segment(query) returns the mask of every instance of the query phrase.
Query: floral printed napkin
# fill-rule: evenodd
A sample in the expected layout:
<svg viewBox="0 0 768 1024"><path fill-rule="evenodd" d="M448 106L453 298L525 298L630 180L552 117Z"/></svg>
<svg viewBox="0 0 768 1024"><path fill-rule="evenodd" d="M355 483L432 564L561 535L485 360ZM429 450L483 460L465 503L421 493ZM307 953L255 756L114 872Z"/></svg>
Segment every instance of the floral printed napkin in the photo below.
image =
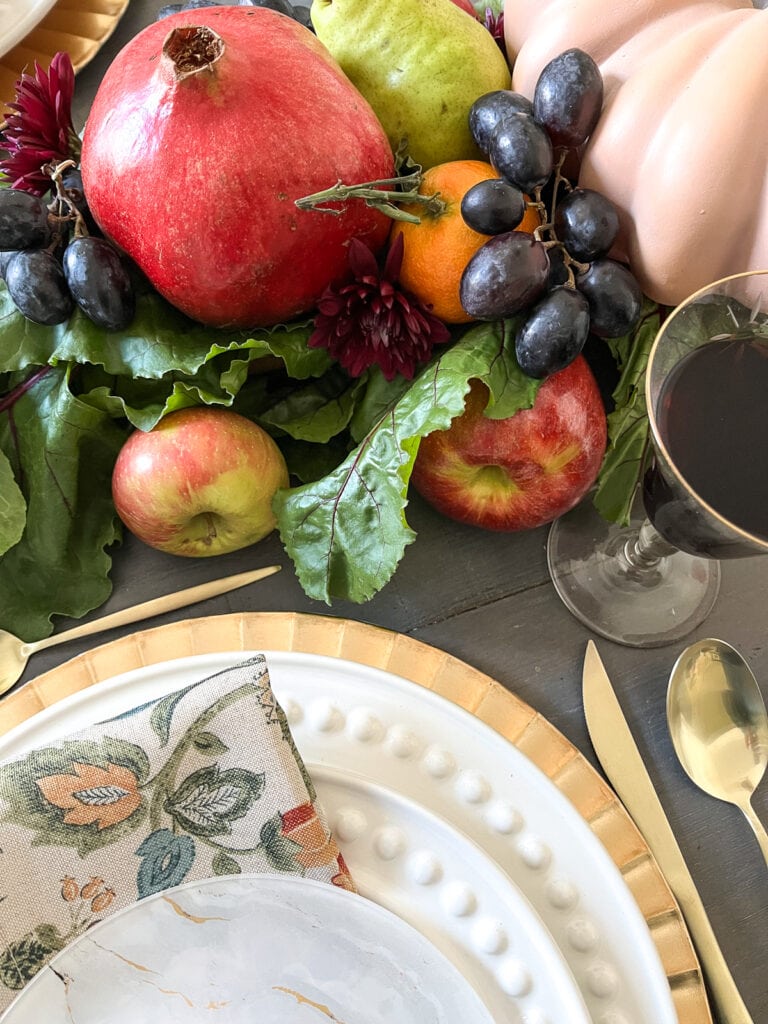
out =
<svg viewBox="0 0 768 1024"><path fill-rule="evenodd" d="M316 800L316 793L291 736L287 720L272 691L265 657L259 656L46 747L31 750L21 759L0 763L0 1012L50 958L95 922L141 898L189 880L241 872L284 871L326 881L354 891L352 880Z"/></svg>

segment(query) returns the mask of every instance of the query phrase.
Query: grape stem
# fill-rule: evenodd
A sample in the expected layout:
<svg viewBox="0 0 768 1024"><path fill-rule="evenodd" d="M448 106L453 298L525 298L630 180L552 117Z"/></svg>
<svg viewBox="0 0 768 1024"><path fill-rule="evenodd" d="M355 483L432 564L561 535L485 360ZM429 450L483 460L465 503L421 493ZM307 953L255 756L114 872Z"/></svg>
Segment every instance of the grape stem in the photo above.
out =
<svg viewBox="0 0 768 1024"><path fill-rule="evenodd" d="M420 170L400 177L381 179L349 185L339 180L334 186L295 200L295 205L301 210L312 210L337 216L342 215L343 209L325 205L331 203L344 203L352 199L362 199L367 206L377 209L393 219L417 224L421 222L419 217L397 207L397 203L417 204L423 206L426 213L432 216L438 216L446 210L446 203L439 197L439 193L424 195L418 191L422 181L422 174ZM386 188L386 186L400 186L400 188Z"/></svg>
<svg viewBox="0 0 768 1024"><path fill-rule="evenodd" d="M561 183L570 191L571 185L567 178L562 173L562 168L568 153L567 149L563 148L558 151L558 157L554 169L555 177L552 194L552 199L549 219L554 225L558 193Z"/></svg>
<svg viewBox="0 0 768 1024"><path fill-rule="evenodd" d="M586 272L589 268L589 264L584 264L574 259L568 252L564 244L558 240L555 227L555 222L559 188L561 184L570 192L573 188L568 179L561 172L569 150L562 147L558 152L558 158L554 168L554 179L550 209L547 216L546 205L542 199L542 190L539 186L534 193L534 202L529 204L537 209L541 218L542 222L534 231L534 237L548 249L558 247L563 255L563 261L568 277L565 286L571 289L576 287L574 268L581 273ZM550 237L544 239L544 234Z"/></svg>
<svg viewBox="0 0 768 1024"><path fill-rule="evenodd" d="M77 166L77 161L69 159L49 168L49 173L56 190L56 194L49 208L52 217L60 226L72 221L74 222L74 237L78 238L90 235L83 218L62 182L62 176L65 171Z"/></svg>

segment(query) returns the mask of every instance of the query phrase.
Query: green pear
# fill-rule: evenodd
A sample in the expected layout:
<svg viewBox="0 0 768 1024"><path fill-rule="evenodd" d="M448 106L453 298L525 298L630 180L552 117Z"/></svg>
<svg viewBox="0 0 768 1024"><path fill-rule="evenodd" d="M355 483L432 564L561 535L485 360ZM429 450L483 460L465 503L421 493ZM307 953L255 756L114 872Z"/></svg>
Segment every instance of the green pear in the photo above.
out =
<svg viewBox="0 0 768 1024"><path fill-rule="evenodd" d="M495 40L483 25L449 0L312 0L311 18L317 35L373 109L386 132L394 151L405 138L409 157L425 169L451 160L477 159L480 155L469 130L468 117L472 102L489 91L511 88L509 67Z"/></svg>

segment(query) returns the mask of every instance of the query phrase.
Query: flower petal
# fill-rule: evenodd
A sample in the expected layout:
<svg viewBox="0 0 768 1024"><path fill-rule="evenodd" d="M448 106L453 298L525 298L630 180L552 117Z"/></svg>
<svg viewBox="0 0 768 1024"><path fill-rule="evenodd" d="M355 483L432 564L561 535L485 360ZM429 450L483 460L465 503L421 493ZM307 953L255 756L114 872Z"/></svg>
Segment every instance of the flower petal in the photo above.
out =
<svg viewBox="0 0 768 1024"><path fill-rule="evenodd" d="M0 161L0 171L12 186L42 196L51 189L50 175L43 169L48 165L79 157L80 143L72 123L71 108L74 86L74 73L70 57L65 51L55 54L47 74L36 61L34 74L23 72L16 83L14 101L8 104L11 111L0 134L0 147L6 150L7 156Z"/></svg>
<svg viewBox="0 0 768 1024"><path fill-rule="evenodd" d="M379 278L379 269L375 256L369 247L358 238L351 238L349 245L349 251L348 262L351 270L358 279L365 281L366 277L371 278L377 282Z"/></svg>
<svg viewBox="0 0 768 1024"><path fill-rule="evenodd" d="M387 282L395 282L398 280L402 264L404 249L404 238L401 232L399 233L389 248L384 266L383 277Z"/></svg>

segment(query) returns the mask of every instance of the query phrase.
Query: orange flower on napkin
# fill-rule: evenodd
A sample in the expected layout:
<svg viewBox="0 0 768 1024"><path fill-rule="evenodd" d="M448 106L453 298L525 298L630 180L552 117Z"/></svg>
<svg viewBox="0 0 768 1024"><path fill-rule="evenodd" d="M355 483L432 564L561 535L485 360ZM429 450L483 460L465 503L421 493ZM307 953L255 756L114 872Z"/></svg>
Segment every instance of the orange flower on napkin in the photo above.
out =
<svg viewBox="0 0 768 1024"><path fill-rule="evenodd" d="M281 815L282 825L282 835L298 845L302 849L296 856L295 860L305 868L336 863L340 871L331 878L333 884L351 891L356 891L344 859L333 836L329 834L318 816L313 803L304 803Z"/></svg>
<svg viewBox="0 0 768 1024"><path fill-rule="evenodd" d="M140 806L141 797L138 791L138 781L133 772L126 768L109 763L106 769L91 764L73 763L75 774L56 774L36 780L42 794L48 802L67 811L63 818L64 824L80 826L97 823L99 831L125 820Z"/></svg>

